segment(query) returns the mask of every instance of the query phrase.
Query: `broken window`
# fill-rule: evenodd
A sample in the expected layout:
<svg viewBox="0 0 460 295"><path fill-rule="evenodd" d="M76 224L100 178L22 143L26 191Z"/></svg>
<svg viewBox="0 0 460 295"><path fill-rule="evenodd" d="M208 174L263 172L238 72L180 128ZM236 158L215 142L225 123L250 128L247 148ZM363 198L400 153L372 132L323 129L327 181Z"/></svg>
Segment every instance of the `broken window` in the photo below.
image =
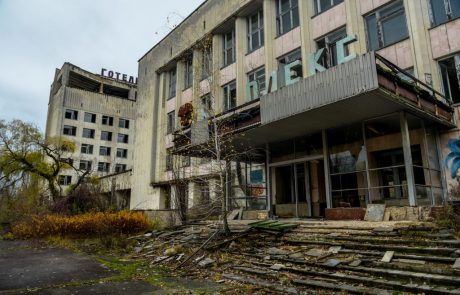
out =
<svg viewBox="0 0 460 295"><path fill-rule="evenodd" d="M90 138L93 139L95 135L95 130L93 129L83 128L82 137L86 138Z"/></svg>
<svg viewBox="0 0 460 295"><path fill-rule="evenodd" d="M176 96L176 91L177 73L177 69L175 68L169 72L169 76L168 95L168 99L170 99Z"/></svg>
<svg viewBox="0 0 460 295"><path fill-rule="evenodd" d="M100 172L104 172L106 173L110 171L110 163L104 162L98 162L98 171Z"/></svg>
<svg viewBox="0 0 460 295"><path fill-rule="evenodd" d="M225 111L235 108L237 103L236 96L236 81L233 81L228 84L224 86L223 87L224 110Z"/></svg>
<svg viewBox="0 0 460 295"><path fill-rule="evenodd" d="M126 171L127 169L127 165L125 164L116 164L115 167L115 171L116 173L120 173Z"/></svg>
<svg viewBox="0 0 460 295"><path fill-rule="evenodd" d="M78 120L78 111L76 110L66 109L65 114L65 118L67 119L74 120Z"/></svg>
<svg viewBox="0 0 460 295"><path fill-rule="evenodd" d="M101 140L108 141L112 141L112 132L105 131L101 131Z"/></svg>
<svg viewBox="0 0 460 295"><path fill-rule="evenodd" d="M113 126L113 117L105 115L103 116L102 117L102 124L104 125Z"/></svg>
<svg viewBox="0 0 460 295"><path fill-rule="evenodd" d="M277 7L277 19L276 17L277 25L277 34L278 36L286 33L295 28L299 26L299 19L298 0L278 0Z"/></svg>
<svg viewBox="0 0 460 295"><path fill-rule="evenodd" d="M81 147L81 153L84 154L93 154L93 148L94 146L90 144L82 144Z"/></svg>
<svg viewBox="0 0 460 295"><path fill-rule="evenodd" d="M79 169L85 171L90 171L92 168L92 161L84 160L80 160Z"/></svg>
<svg viewBox="0 0 460 295"><path fill-rule="evenodd" d="M266 87L265 76L265 67L260 68L249 73L248 72L249 92L249 99L252 100L258 98L260 98L261 94L265 91Z"/></svg>
<svg viewBox="0 0 460 295"><path fill-rule="evenodd" d="M111 152L111 148L109 147L104 146L100 146L99 155L102 156L110 156Z"/></svg>
<svg viewBox="0 0 460 295"><path fill-rule="evenodd" d="M439 61L439 63L441 74L444 93L447 99L454 103L460 103L460 87L459 83L460 73L460 55L456 55L447 59Z"/></svg>
<svg viewBox="0 0 460 295"><path fill-rule="evenodd" d="M122 143L128 143L128 136L127 134L123 134L119 133L117 138L117 142Z"/></svg>
<svg viewBox="0 0 460 295"><path fill-rule="evenodd" d="M334 6L343 2L343 0L314 0L316 14L318 14Z"/></svg>
<svg viewBox="0 0 460 295"><path fill-rule="evenodd" d="M323 67L328 68L338 65L337 56L337 52L336 43L347 36L346 28L345 27L331 33L320 39L316 41L317 47L318 50L324 47L325 51L318 63L322 65ZM348 49L349 48L345 47L345 55L348 55Z"/></svg>
<svg viewBox="0 0 460 295"><path fill-rule="evenodd" d="M193 58L191 57L188 58L185 63L184 82L184 89L188 89L188 88L192 87L193 81Z"/></svg>
<svg viewBox="0 0 460 295"><path fill-rule="evenodd" d="M460 1L456 0L430 0L431 8L431 21L433 25L438 25L440 24L456 18L460 16Z"/></svg>
<svg viewBox="0 0 460 295"><path fill-rule="evenodd" d="M278 81L282 82L281 83L280 85L286 85L285 76L285 67L296 61L299 61L298 65L295 66L290 68L290 79L294 79L298 77L302 77L301 52L300 48L282 57L278 60L279 65L278 68Z"/></svg>
<svg viewBox="0 0 460 295"><path fill-rule="evenodd" d="M74 126L64 125L63 132L64 135L72 136L76 136L76 129L78 129Z"/></svg>
<svg viewBox="0 0 460 295"><path fill-rule="evenodd" d="M172 134L175 129L175 111L172 111L167 114L167 134Z"/></svg>
<svg viewBox="0 0 460 295"><path fill-rule="evenodd" d="M127 149L117 148L116 157L119 158L127 158L128 151Z"/></svg>
<svg viewBox="0 0 460 295"><path fill-rule="evenodd" d="M59 181L59 185L67 186L71 184L72 180L72 176L66 175L60 175L59 178L58 183Z"/></svg>
<svg viewBox="0 0 460 295"><path fill-rule="evenodd" d="M231 31L223 35L224 40L223 49L223 65L224 67L229 65L235 62L235 32L236 31L232 30Z"/></svg>
<svg viewBox="0 0 460 295"><path fill-rule="evenodd" d="M122 128L129 129L129 124L131 122L127 119L120 118L119 121L119 128Z"/></svg>
<svg viewBox="0 0 460 295"><path fill-rule="evenodd" d="M96 121L96 114L85 112L84 117L84 122L93 123L97 122Z"/></svg>
<svg viewBox="0 0 460 295"><path fill-rule="evenodd" d="M399 0L383 7L379 9L365 18L367 27L368 50L377 50L383 47L393 44L402 40L409 36L407 28L406 19L403 1Z"/></svg>
<svg viewBox="0 0 460 295"><path fill-rule="evenodd" d="M248 17L248 52L251 52L263 46L264 46L264 29L263 14L263 10L261 10L256 13Z"/></svg>

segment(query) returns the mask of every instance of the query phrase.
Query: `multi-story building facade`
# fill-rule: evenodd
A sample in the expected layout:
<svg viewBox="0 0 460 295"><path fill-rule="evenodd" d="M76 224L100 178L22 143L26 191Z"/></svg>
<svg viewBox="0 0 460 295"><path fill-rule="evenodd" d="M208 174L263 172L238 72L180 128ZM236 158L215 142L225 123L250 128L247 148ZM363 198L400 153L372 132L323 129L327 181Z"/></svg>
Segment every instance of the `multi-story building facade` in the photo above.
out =
<svg viewBox="0 0 460 295"><path fill-rule="evenodd" d="M134 147L135 123L137 89L134 79L115 79L91 73L69 63L65 63L61 68L56 70L54 80L51 86L46 131L46 137L64 137L74 142L76 146L75 152L70 156L74 167L81 171L90 171L90 175L99 176L104 176L121 173L132 169ZM59 184L64 189L69 185L76 183L82 173L78 173L74 170L66 170L59 177ZM127 190L131 188L128 180L124 186L117 189Z"/></svg>
<svg viewBox="0 0 460 295"><path fill-rule="evenodd" d="M197 184L192 176L207 174L197 148L204 143L201 134L212 132L209 122L232 117L232 132L235 144L243 152L251 147L262 151L262 160L246 163L244 184L258 189L228 189L227 198L245 197L246 201L282 216L323 216L325 209L342 206L361 207L371 203L382 203L392 206L440 205L447 200L451 187L458 187L457 170L458 121L460 50L460 7L452 0L254 0L229 1L207 0L203 4L139 60L139 109L136 126L136 153L134 159L134 179L131 209L162 209L168 206L172 174L169 153L192 157L186 189L193 205ZM193 114L191 126L179 120L187 116L187 108ZM213 110L213 116L201 115L204 104ZM211 175L207 191L214 186Z"/></svg>

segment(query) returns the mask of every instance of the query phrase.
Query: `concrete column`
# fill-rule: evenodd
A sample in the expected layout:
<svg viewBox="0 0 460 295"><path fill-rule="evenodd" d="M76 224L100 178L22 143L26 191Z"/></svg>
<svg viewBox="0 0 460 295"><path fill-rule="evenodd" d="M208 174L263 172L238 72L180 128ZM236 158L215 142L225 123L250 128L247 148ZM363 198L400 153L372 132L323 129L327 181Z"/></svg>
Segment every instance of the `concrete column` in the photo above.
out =
<svg viewBox="0 0 460 295"><path fill-rule="evenodd" d="M302 66L302 71L303 77L307 77L309 75L308 66L308 55L316 51L316 43L312 40L311 23L311 18L314 14L314 6L313 1L299 1L298 5L299 5L300 24L301 30L301 46Z"/></svg>
<svg viewBox="0 0 460 295"><path fill-rule="evenodd" d="M211 89L211 95L213 99L213 105L215 114L221 113L223 108L222 97L223 95L220 83L220 70L222 66L223 54L223 39L222 35L213 35L212 53L213 65L212 63L213 73Z"/></svg>
<svg viewBox="0 0 460 295"><path fill-rule="evenodd" d="M360 1L352 0L345 0L345 5L347 17L347 35L356 35L358 40L348 45L351 53L362 54L366 53L367 51L366 34L365 29L364 20L361 14L360 5Z"/></svg>
<svg viewBox="0 0 460 295"><path fill-rule="evenodd" d="M176 114L175 125L177 128L178 124L178 120L177 115L179 109L182 104L182 93L184 89L185 77L185 61L181 61L177 63L176 72L176 108L175 106Z"/></svg>
<svg viewBox="0 0 460 295"><path fill-rule="evenodd" d="M188 185L188 194L187 207L188 209L193 207L199 200L198 201L199 196L197 192L196 183L192 182L189 182Z"/></svg>
<svg viewBox="0 0 460 295"><path fill-rule="evenodd" d="M246 87L247 81L245 69L245 58L247 51L247 21L245 17L237 17L235 24L235 35L236 65L236 74L237 96L237 106L243 104L250 100L246 96Z"/></svg>
<svg viewBox="0 0 460 295"><path fill-rule="evenodd" d="M265 66L267 81L267 88L268 86L268 80L272 72L277 70L277 65L276 61L274 57L274 42L276 35L276 0L264 0L263 4L264 24L264 29L265 51Z"/></svg>
<svg viewBox="0 0 460 295"><path fill-rule="evenodd" d="M158 161L158 159L164 159L166 154L164 147L165 147L165 139L167 124L166 120L167 116L167 112L165 107L165 103L168 95L167 91L168 91L166 84L168 73L163 71L158 78L158 95L157 99L159 102L159 111L156 118L158 126L157 130L161 130L161 132L156 132L157 138L155 154L156 154L155 158L157 162L157 167L155 170L155 179L159 180L164 178L165 161Z"/></svg>
<svg viewBox="0 0 460 295"><path fill-rule="evenodd" d="M400 112L400 124L402 139L402 143L404 155L404 161L405 165L406 177L408 187L409 201L410 206L417 206L416 197L415 182L414 178L412 157L411 152L410 136L407 119L405 112Z"/></svg>
<svg viewBox="0 0 460 295"><path fill-rule="evenodd" d="M442 147L441 147L439 131L437 127L434 127L435 131L435 138L438 157L439 165L441 173L441 181L442 189L443 203L442 205L446 205L448 200L448 187L446 175L446 171L444 167L442 151ZM441 205L442 204L435 204L437 205Z"/></svg>
<svg viewBox="0 0 460 295"><path fill-rule="evenodd" d="M269 216L273 215L272 199L271 186L271 176L270 169L271 169L269 165L270 163L270 151L269 144L265 144L266 160L265 166L266 172L266 183L267 203L267 209L269 212Z"/></svg>
<svg viewBox="0 0 460 295"><path fill-rule="evenodd" d="M330 178L330 163L329 150L327 136L327 132L324 128L322 131L323 151L324 165L325 187L326 200L327 204L327 208L332 208L332 196Z"/></svg>

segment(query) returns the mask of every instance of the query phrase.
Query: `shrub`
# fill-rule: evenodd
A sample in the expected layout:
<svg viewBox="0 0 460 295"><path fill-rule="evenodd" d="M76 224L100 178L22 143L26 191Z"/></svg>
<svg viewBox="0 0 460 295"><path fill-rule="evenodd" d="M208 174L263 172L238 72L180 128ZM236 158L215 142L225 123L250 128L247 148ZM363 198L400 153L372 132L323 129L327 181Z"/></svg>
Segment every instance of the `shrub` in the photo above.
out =
<svg viewBox="0 0 460 295"><path fill-rule="evenodd" d="M117 234L130 234L139 232L147 229L150 225L143 213L122 211L115 213L106 213L102 212L82 214L74 216L52 215L33 215L26 218L12 226L12 232L16 238L37 238L55 235L61 235L68 236L68 235L95 236Z"/></svg>

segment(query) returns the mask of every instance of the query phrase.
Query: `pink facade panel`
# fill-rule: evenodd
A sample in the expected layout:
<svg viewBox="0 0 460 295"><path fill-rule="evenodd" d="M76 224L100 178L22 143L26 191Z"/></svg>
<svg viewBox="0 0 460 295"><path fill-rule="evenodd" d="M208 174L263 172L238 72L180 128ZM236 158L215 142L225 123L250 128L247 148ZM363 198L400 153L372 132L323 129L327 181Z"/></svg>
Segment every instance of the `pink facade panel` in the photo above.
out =
<svg viewBox="0 0 460 295"><path fill-rule="evenodd" d="M450 53L452 53L460 51L460 19L457 19L456 21L450 22L446 24L446 28L449 45Z"/></svg>
<svg viewBox="0 0 460 295"><path fill-rule="evenodd" d="M410 68L414 66L412 55L412 50L411 46L410 39L405 40L397 43L393 45L377 51L377 53L384 57L401 68L404 69Z"/></svg>
<svg viewBox="0 0 460 295"><path fill-rule="evenodd" d="M366 14L371 11L393 0L360 0L360 5L361 13L362 15Z"/></svg>
<svg viewBox="0 0 460 295"><path fill-rule="evenodd" d="M312 23L313 39L316 39L320 37L325 35L330 32L345 25L346 25L346 14L345 3L342 3L316 16L312 19Z"/></svg>
<svg viewBox="0 0 460 295"><path fill-rule="evenodd" d="M265 64L265 48L263 47L249 54L245 57L245 72L249 72L262 66Z"/></svg>
<svg viewBox="0 0 460 295"><path fill-rule="evenodd" d="M283 35L278 37L275 41L275 57L279 57L296 49L300 47L301 45L301 36L300 27L298 27Z"/></svg>
<svg viewBox="0 0 460 295"><path fill-rule="evenodd" d="M182 92L181 102L181 106L188 102L190 102L192 101L193 93L193 89L190 87Z"/></svg>
<svg viewBox="0 0 460 295"><path fill-rule="evenodd" d="M441 25L429 31L430 35L433 57L435 59L446 55L450 53L449 46L449 41L447 33L447 28L445 25Z"/></svg>
<svg viewBox="0 0 460 295"><path fill-rule="evenodd" d="M166 101L166 112L168 113L174 110L175 110L176 106L176 97L175 97L173 98L172 98Z"/></svg>
<svg viewBox="0 0 460 295"><path fill-rule="evenodd" d="M220 70L220 84L221 86L226 84L236 79L236 63L234 63L230 65Z"/></svg>

